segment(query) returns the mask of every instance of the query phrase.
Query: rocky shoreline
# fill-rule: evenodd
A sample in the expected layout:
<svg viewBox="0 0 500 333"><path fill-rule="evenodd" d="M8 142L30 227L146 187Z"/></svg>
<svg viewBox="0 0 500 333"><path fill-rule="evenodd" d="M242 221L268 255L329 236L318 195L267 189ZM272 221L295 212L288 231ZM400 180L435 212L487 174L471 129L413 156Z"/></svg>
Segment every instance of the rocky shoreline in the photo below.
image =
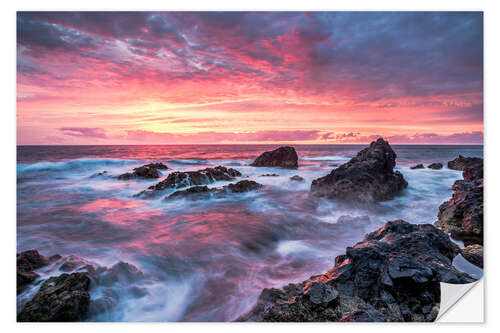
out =
<svg viewBox="0 0 500 333"><path fill-rule="evenodd" d="M362 241L346 249L345 253L336 257L334 265L328 272L310 278L300 283L290 284L280 289L264 289L252 309L239 317L236 321L336 321L349 322L372 321L434 321L439 311L440 295L439 282L460 284L473 282L475 279L453 267L453 259L459 254L476 266L483 268L483 160L479 158L465 158L460 156L447 164L448 168L463 171L463 180L457 180L453 186L454 193L451 199L440 205L438 219L434 225L427 224L415 225L402 220L389 221L382 227L367 234ZM18 311L17 321L83 321L98 313L105 313L119 301L120 292L143 293L132 283L145 280L144 274L131 264L120 262L109 268L93 264L74 256L63 257L59 255L43 256L34 249L17 254L17 291L20 295L26 288L40 285L39 289ZM335 168L327 175L313 181L310 190L311 197L318 197L330 200L347 200L355 203L370 204L391 199L401 194L408 184L401 173L394 170L397 155L387 142L379 138L347 162ZM165 199L170 200L180 198L197 200L259 190L263 185L251 180L242 180L217 188L205 186L218 181L234 181L243 174L234 169L218 166L196 171L173 171L163 180L137 195L143 197L157 194L166 189L176 189ZM282 147L270 152L265 152L256 159L252 166L269 166L293 169L298 167L298 157L293 147ZM147 178L152 179L160 177L158 169L167 170L167 166L161 163L154 163L137 168L119 179ZM371 219L367 216L359 217L341 216L338 221L347 225L355 224L364 227ZM55 266L61 275L42 277L38 270ZM92 300L92 290L97 287L116 290ZM463 241L465 248L461 249L449 237ZM427 166L437 170L443 167L440 162ZM295 182L305 181L297 175L289 179ZM421 163L414 168L425 168Z"/></svg>

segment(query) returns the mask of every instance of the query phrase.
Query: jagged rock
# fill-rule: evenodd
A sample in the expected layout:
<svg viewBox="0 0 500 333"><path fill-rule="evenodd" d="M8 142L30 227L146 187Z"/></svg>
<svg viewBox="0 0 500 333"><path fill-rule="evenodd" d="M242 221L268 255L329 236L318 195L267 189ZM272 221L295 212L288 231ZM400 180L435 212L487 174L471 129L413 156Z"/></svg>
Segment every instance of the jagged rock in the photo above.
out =
<svg viewBox="0 0 500 333"><path fill-rule="evenodd" d="M285 146L287 147L280 147L272 151L265 152L260 155L256 159L251 165L257 167L278 167L296 169L298 166L298 155L293 147Z"/></svg>
<svg viewBox="0 0 500 333"><path fill-rule="evenodd" d="M159 178L162 174L157 170L165 170L169 168L162 163L151 163L140 167L133 169L133 172L128 172L117 177L118 179L123 180L128 180L137 178L148 179L154 179Z"/></svg>
<svg viewBox="0 0 500 333"><path fill-rule="evenodd" d="M198 200L207 199L212 196L219 197L224 197L228 194L233 193L242 193L251 191L256 190L263 186L255 181L243 180L233 184L229 184L220 188L209 188L206 186L194 186L184 190L180 190L173 193L166 198L169 200L179 198L188 198L192 200Z"/></svg>
<svg viewBox="0 0 500 333"><path fill-rule="evenodd" d="M443 165L442 163L433 163L429 165L426 167L432 169L437 170L442 169Z"/></svg>
<svg viewBox="0 0 500 333"><path fill-rule="evenodd" d="M451 263L459 250L446 234L431 225L413 225L401 220L387 222L382 228L374 232L367 234L362 242L346 249L346 253L336 258L334 267L323 275L313 276L309 280L296 284L290 284L281 289L264 289L255 305L248 313L241 316L237 321L433 321L438 314L440 299L440 282L455 283L468 283L475 280L469 276L455 269Z"/></svg>
<svg viewBox="0 0 500 333"><path fill-rule="evenodd" d="M463 170L467 167L473 165L477 163L481 163L481 165L483 160L482 158L472 157L464 157L460 155L455 159L453 160L448 162L447 165L449 169L458 170L462 171Z"/></svg>
<svg viewBox="0 0 500 333"><path fill-rule="evenodd" d="M416 165L409 168L411 169L422 169L424 168L423 164L418 164Z"/></svg>
<svg viewBox="0 0 500 333"><path fill-rule="evenodd" d="M40 268L47 265L50 260L40 254L39 254L37 250L29 250L17 254L16 257L17 261L16 265L17 275L17 291L18 293L28 284L34 281L34 280L40 276L35 272L33 270Z"/></svg>
<svg viewBox="0 0 500 333"><path fill-rule="evenodd" d="M348 162L335 169L325 177L319 178L313 181L311 187L311 191L314 195L338 200L362 202L367 203L388 200L392 198L408 185L400 172L394 171L396 155L388 143L381 138L371 143L369 147L364 149Z"/></svg>
<svg viewBox="0 0 500 333"><path fill-rule="evenodd" d="M473 264L482 268L483 268L483 246L477 244L473 244L468 246L463 249L461 249L462 256L467 260Z"/></svg>
<svg viewBox="0 0 500 333"><path fill-rule="evenodd" d="M478 162L470 166L465 167L463 173L464 180L457 180L454 184L452 188L454 192L451 199L441 204L439 208L438 219L434 224L446 232L451 234L453 238L461 240L467 245L474 244L483 244L483 169L483 162Z"/></svg>
<svg viewBox="0 0 500 333"><path fill-rule="evenodd" d="M152 163L144 165L144 167L155 169L161 170L165 170L169 169L166 165L160 162L156 163Z"/></svg>
<svg viewBox="0 0 500 333"><path fill-rule="evenodd" d="M42 322L62 322L83 320L87 316L90 299L88 291L90 283L90 278L86 275L82 273L74 273L70 274L63 274L57 277L52 277L44 282L35 296L28 302L25 305L17 317L17 321Z"/></svg>
<svg viewBox="0 0 500 333"><path fill-rule="evenodd" d="M213 168L208 168L196 171L178 172L170 173L167 178L156 184L147 188L154 191L159 191L171 188L179 188L198 185L204 185L223 180L227 181L232 180L236 177L242 176L240 172L234 169L222 166L218 166Z"/></svg>
<svg viewBox="0 0 500 333"><path fill-rule="evenodd" d="M229 184L223 187L224 190L234 193L241 193L256 190L262 187L262 185L254 181L248 180L243 180L241 181L240 181L235 184Z"/></svg>
<svg viewBox="0 0 500 333"><path fill-rule="evenodd" d="M342 317L338 322L385 322L386 318L378 311L372 306L368 304L359 304L357 310Z"/></svg>
<svg viewBox="0 0 500 333"><path fill-rule="evenodd" d="M293 175L295 176L290 177L290 180L297 181L304 181L304 177L303 179L302 177L298 175Z"/></svg>

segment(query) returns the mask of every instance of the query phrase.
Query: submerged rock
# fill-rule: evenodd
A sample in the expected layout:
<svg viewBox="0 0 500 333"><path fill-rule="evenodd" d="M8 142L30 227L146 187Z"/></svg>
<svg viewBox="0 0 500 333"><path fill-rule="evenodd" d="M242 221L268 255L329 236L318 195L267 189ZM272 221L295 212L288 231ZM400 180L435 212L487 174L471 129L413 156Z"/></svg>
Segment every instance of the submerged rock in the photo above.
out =
<svg viewBox="0 0 500 333"><path fill-rule="evenodd" d="M452 261L459 251L446 234L431 225L414 225L401 220L387 222L382 228L374 232L367 234L362 242L346 249L346 253L336 258L334 267L323 275L315 276L301 283L288 285L281 289L264 289L254 307L247 313L241 316L237 321L433 321L438 314L440 299L440 282L455 283L468 283L475 280L469 276L455 269L452 265Z"/></svg>
<svg viewBox="0 0 500 333"><path fill-rule="evenodd" d="M274 173L272 174L262 174L261 177L278 177L279 175Z"/></svg>
<svg viewBox="0 0 500 333"><path fill-rule="evenodd" d="M482 158L472 157L464 157L460 155L455 159L453 160L448 162L447 165L449 169L457 170L461 171L468 167L478 163L482 164L483 163L483 159Z"/></svg>
<svg viewBox="0 0 500 333"><path fill-rule="evenodd" d="M461 240L467 245L474 244L483 244L483 165L481 161L476 163L463 169L463 176L464 180L457 180L454 184L452 188L454 192L451 199L441 204L439 208L438 219L434 224L446 232L451 234L453 238Z"/></svg>
<svg viewBox="0 0 500 333"><path fill-rule="evenodd" d="M257 167L278 167L295 169L298 168L298 155L293 147L286 146L284 147L280 147L272 151L265 152L260 155L256 159L251 165Z"/></svg>
<svg viewBox="0 0 500 333"><path fill-rule="evenodd" d="M422 169L424 168L423 164L418 164L416 165L409 168L411 169Z"/></svg>
<svg viewBox="0 0 500 333"><path fill-rule="evenodd" d="M461 253L464 258L473 264L481 268L483 268L483 246L482 246L478 244L474 244L468 246L463 249L461 249Z"/></svg>
<svg viewBox="0 0 500 333"><path fill-rule="evenodd" d="M159 191L171 188L179 188L198 185L204 185L223 180L228 181L241 176L240 172L234 169L222 166L218 166L213 168L207 168L202 170L182 172L179 171L170 173L168 177L155 185L149 187L148 189L155 191Z"/></svg>
<svg viewBox="0 0 500 333"><path fill-rule="evenodd" d="M213 196L216 197L224 197L231 193L242 193L251 191L256 190L262 187L262 185L254 181L247 180L243 180L233 184L232 183L219 188L210 188L206 186L194 186L184 190L177 191L170 195L165 199L169 200L179 198L188 198L192 200L198 200L207 199Z"/></svg>
<svg viewBox="0 0 500 333"><path fill-rule="evenodd" d="M25 305L17 317L17 321L42 322L62 322L84 320L88 312L90 297L88 292L90 284L90 278L86 275L82 273L73 273L71 274L63 274L57 277L52 277L44 282L35 296L28 302Z"/></svg>
<svg viewBox="0 0 500 333"><path fill-rule="evenodd" d="M432 169L437 170L442 169L443 165L442 163L433 163L429 165L426 167Z"/></svg>
<svg viewBox="0 0 500 333"><path fill-rule="evenodd" d="M290 180L297 181L304 181L304 177L303 179L302 177L298 175L293 175L295 176L290 177Z"/></svg>
<svg viewBox="0 0 500 333"><path fill-rule="evenodd" d="M392 198L400 191L408 186L408 184L399 171L394 171L396 156L389 143L380 138L378 140L371 143L370 146L364 149L348 162L339 166L326 176L317 179L312 182L311 191L314 195L327 198L341 200L363 202L365 203L388 200Z"/></svg>

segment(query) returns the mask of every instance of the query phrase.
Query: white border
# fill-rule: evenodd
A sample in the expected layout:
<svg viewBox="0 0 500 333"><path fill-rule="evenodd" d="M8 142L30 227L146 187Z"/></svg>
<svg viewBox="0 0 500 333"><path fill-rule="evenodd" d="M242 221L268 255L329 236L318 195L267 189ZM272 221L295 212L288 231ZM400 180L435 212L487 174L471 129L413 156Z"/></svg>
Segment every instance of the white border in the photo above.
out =
<svg viewBox="0 0 500 333"><path fill-rule="evenodd" d="M500 165L497 143L500 143L498 115L500 111L499 98L499 66L500 59L498 37L500 29L500 17L498 1L424 0L407 2L391 0L335 2L310 0L306 1L280 1L258 0L243 2L225 0L168 2L164 1L132 0L121 0L113 3L94 0L71 2L65 0L23 1L4 1L0 12L2 28L2 87L1 137L3 158L1 166L2 187L1 191L2 215L1 250L3 270L0 274L2 293L2 298L0 311L3 327L6 332L11 330L45 332L60 332L70 330L74 332L102 331L110 329L118 329L123 332L134 332L143 328L153 332L162 332L173 329L176 331L201 329L205 332L253 331L257 329L267 331L283 329L294 332L306 330L366 330L377 332L397 331L420 332L425 324L357 324L352 325L330 324L198 324L194 323L166 324L75 324L15 324L15 256L15 199L16 195L15 160L16 121L15 114L15 77L16 73L15 60L15 10L22 10L446 10L483 10L485 27L485 128L486 186L485 190L486 230L485 271L486 281L494 281L487 286L488 292L486 311L486 325L429 324L425 325L425 330L438 330L449 329L455 332L468 332L482 328L491 328L498 320L496 299L495 295L499 295L499 280L495 278L498 272L498 265L490 265L489 257L494 257L494 253L498 253L499 221L498 211L494 210L496 191L500 187L497 166ZM493 309L490 318L488 309Z"/></svg>

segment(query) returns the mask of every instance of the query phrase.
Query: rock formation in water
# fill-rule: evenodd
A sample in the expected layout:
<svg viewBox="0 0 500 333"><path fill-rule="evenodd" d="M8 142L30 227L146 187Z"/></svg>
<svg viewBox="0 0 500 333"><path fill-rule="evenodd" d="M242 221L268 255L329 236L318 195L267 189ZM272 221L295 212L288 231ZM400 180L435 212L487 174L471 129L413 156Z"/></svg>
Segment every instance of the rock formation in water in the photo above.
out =
<svg viewBox="0 0 500 333"><path fill-rule="evenodd" d="M426 167L432 169L437 170L442 169L443 165L442 163L433 163L429 165Z"/></svg>
<svg viewBox="0 0 500 333"><path fill-rule="evenodd" d="M52 256L48 258L40 254L39 254L37 250L29 250L16 254L17 285L17 290L18 294L26 285L32 282L40 276L33 270L43 267L56 260L60 258L58 255Z"/></svg>
<svg viewBox="0 0 500 333"><path fill-rule="evenodd" d="M304 178L298 175L293 175L295 176L290 177L290 180L297 181L304 181Z"/></svg>
<svg viewBox="0 0 500 333"><path fill-rule="evenodd" d="M159 191L171 188L181 188L191 186L204 185L212 183L216 181L229 181L241 176L240 172L234 169L222 166L218 166L213 168L207 168L202 170L182 172L180 171L170 173L167 178L156 184L147 188L154 191Z"/></svg>
<svg viewBox="0 0 500 333"><path fill-rule="evenodd" d="M461 249L461 253L464 258L475 265L481 268L483 268L483 246L482 246L478 244L473 244Z"/></svg>
<svg viewBox="0 0 500 333"><path fill-rule="evenodd" d="M416 165L409 168L411 169L422 169L424 168L423 164L418 164Z"/></svg>
<svg viewBox="0 0 500 333"><path fill-rule="evenodd" d="M159 178L162 174L157 170L165 170L169 168L162 163L151 163L137 168L134 168L132 173L128 172L117 177L118 179L123 180L127 180L139 178L146 179L154 179Z"/></svg>
<svg viewBox="0 0 500 333"><path fill-rule="evenodd" d="M464 157L460 154L457 158L447 163L448 168L450 169L462 171L467 167L472 166L475 164L482 164L483 162L482 158L472 157Z"/></svg>
<svg viewBox="0 0 500 333"><path fill-rule="evenodd" d="M467 245L477 244L482 245L483 241L483 163L481 159L463 169L463 180L457 180L454 184L452 188L454 192L451 199L441 204L439 208L438 219L434 224L451 235L455 239L461 240Z"/></svg>
<svg viewBox="0 0 500 333"><path fill-rule="evenodd" d="M388 200L392 198L403 189L407 187L408 184L399 171L394 171L396 156L389 143L380 138L378 140L371 143L370 146L359 152L356 156L346 163L341 165L329 174L312 182L311 189L312 194L318 196L332 199L367 203Z"/></svg>
<svg viewBox="0 0 500 333"><path fill-rule="evenodd" d="M86 316L88 312L90 300L90 296L88 292L90 284L90 279L85 273L73 273L71 274L63 274L57 277L52 277L44 282L35 296L28 302L25 305L17 317L17 321L42 322L62 322L83 320Z"/></svg>
<svg viewBox="0 0 500 333"><path fill-rule="evenodd" d="M468 283L475 280L466 274L458 271L452 266L452 261L459 251L446 234L431 225L416 225L399 220L387 222L381 229L366 235L363 241L346 249L346 253L336 258L334 267L323 275L315 276L301 283L288 285L281 289L264 289L254 307L247 313L241 316L237 321L291 321L295 322L308 321L433 321L438 314L440 299L440 282L455 283Z"/></svg>
<svg viewBox="0 0 500 333"><path fill-rule="evenodd" d="M147 294L145 290L134 283L144 280L146 276L133 265L121 261L109 268L99 266L95 266L84 259L73 255L63 257L56 255L49 257L42 256L35 249L17 254L17 260L18 282L20 272L24 276L27 272L33 274L34 278L24 284L25 288L29 285L34 288L33 281L40 277L32 270L51 265L66 273L50 277L41 283L41 287L31 299L24 304L17 316L18 321L42 322L49 321L80 321L87 320L91 316L102 316L115 307L122 297L126 298L131 296L135 298L140 298ZM90 290L94 287L99 287L102 291L96 299L91 299Z"/></svg>
<svg viewBox="0 0 500 333"><path fill-rule="evenodd" d="M224 186L220 188L210 188L206 186L194 186L184 190L180 190L173 193L166 198L166 199L170 200L180 198L187 198L193 200L197 200L208 199L213 196L219 198L224 197L232 193L242 193L256 190L261 188L262 185L254 181L247 180L243 180L234 184L232 183Z"/></svg>
<svg viewBox="0 0 500 333"><path fill-rule="evenodd" d="M251 165L257 167L278 167L285 168L294 169L298 168L298 155L293 147L285 146L287 147L280 147L272 151L265 152L260 155L256 159Z"/></svg>

